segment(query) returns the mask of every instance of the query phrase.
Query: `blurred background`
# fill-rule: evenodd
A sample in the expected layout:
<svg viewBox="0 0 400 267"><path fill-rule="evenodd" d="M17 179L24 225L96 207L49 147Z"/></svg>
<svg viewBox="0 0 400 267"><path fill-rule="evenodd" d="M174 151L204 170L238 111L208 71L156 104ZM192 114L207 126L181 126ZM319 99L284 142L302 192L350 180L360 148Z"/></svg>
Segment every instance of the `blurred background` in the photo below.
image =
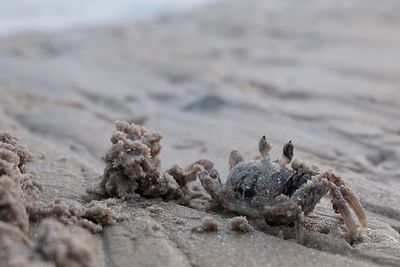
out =
<svg viewBox="0 0 400 267"><path fill-rule="evenodd" d="M136 19L141 19L154 17L163 14L175 14L205 3L212 0L152 0L145 1L133 0L117 0L113 1L101 0L88 0L84 1L74 0L70 1L58 0L41 0L35 1L21 0L3 2L0 12L0 34L12 34L17 32L30 31L54 31L74 27L90 26L111 24L113 23L118 24Z"/></svg>

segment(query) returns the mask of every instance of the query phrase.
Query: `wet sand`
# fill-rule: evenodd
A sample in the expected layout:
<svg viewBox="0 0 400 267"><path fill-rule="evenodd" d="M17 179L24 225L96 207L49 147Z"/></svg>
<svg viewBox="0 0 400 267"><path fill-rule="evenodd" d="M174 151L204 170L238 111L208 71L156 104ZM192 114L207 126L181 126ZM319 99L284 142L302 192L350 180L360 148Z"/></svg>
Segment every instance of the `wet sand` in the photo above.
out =
<svg viewBox="0 0 400 267"><path fill-rule="evenodd" d="M343 222L334 216L328 196L324 197L314 212L306 220L305 245L296 244L294 230L286 227L271 227L260 221L248 219L253 231L245 233L231 231L230 221L236 214L225 212L208 213L157 199L140 199L127 201L121 207L128 215L127 219L104 227L100 233L94 233L74 223L67 225L67 230L80 235L91 247L96 266L314 266L372 266L379 265L398 266L400 262L400 115L400 54L397 50L400 45L400 4L395 1L348 1L332 6L315 1L221 1L179 16L167 17L122 26L72 30L56 34L30 33L0 38L0 130L15 133L34 155L33 161L26 166L28 170L37 173L37 181L43 185L40 202L50 205L57 200L87 202L87 190L100 182L105 166L102 158L109 148L115 120L125 120L143 125L150 130L162 132L160 160L162 172L176 164L185 166L201 158L206 158L214 162L223 179L228 175L228 155L233 148L241 151L247 160L257 156L257 141L265 133L274 143L273 158L278 157L285 142L293 140L295 147L295 157L319 165L321 169L334 168L356 192L367 211L370 221L368 229L360 229L362 240L351 245L347 241ZM209 215L220 224L216 232L192 231ZM33 240L40 231L37 222L31 222L28 235Z"/></svg>

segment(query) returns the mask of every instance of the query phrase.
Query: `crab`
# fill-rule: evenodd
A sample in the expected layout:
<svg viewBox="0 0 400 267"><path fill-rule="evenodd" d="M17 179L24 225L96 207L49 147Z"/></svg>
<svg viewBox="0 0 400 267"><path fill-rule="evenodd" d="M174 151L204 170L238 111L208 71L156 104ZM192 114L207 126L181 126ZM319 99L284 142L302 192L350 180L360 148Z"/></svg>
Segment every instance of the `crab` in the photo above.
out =
<svg viewBox="0 0 400 267"><path fill-rule="evenodd" d="M259 142L259 148L260 156L258 160L245 161L242 155L237 151L231 151L229 162L229 173L225 186L214 176L209 174L205 169L198 174L199 180L206 191L215 203L225 209L254 218L262 218L270 225L281 225L296 226L297 240L302 241L302 228L304 217L311 213L317 204L325 194L330 193L332 206L335 212L339 214L344 222L351 240L354 241L358 239L359 235L356 222L352 215L350 207L353 211L362 227L367 227L368 217L357 196L343 181L335 172L331 171L320 172L316 166L309 165L299 160L293 158L294 144L290 141L284 145L282 155L279 159L272 161L269 153L273 145L263 135Z"/></svg>

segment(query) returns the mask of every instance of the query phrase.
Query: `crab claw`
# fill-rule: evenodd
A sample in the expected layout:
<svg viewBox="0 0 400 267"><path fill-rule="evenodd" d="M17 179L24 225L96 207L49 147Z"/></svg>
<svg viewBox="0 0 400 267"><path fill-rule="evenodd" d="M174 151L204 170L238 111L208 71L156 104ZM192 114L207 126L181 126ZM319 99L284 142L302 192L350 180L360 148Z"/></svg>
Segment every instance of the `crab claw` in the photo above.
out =
<svg viewBox="0 0 400 267"><path fill-rule="evenodd" d="M340 213L343 220L348 230L350 237L352 241L357 240L358 238L357 226L351 214L351 212L349 208L346 204L346 202L339 188L334 183L330 182L330 194L332 198L331 200L333 207L336 212Z"/></svg>

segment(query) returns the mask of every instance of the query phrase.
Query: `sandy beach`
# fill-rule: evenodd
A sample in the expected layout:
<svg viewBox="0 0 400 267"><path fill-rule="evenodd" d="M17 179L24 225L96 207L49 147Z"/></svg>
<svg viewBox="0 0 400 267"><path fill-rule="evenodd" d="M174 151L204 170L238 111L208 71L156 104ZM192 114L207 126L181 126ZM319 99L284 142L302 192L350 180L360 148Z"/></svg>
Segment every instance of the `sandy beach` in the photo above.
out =
<svg viewBox="0 0 400 267"><path fill-rule="evenodd" d="M220 210L205 212L157 198L137 198L115 204L127 217L104 226L96 234L76 223L64 223L67 231L78 236L89 245L95 266L385 266L400 266L400 93L400 3L396 1L294 1L232 0L219 1L176 15L143 20L120 26L78 28L54 33L26 33L0 37L0 130L17 135L33 154L33 159L26 167L28 171L37 173L35 180L44 188L35 200L48 206L56 200L86 203L88 198L87 190L99 184L106 165L102 158L112 145L110 141L117 119L145 126L150 132L162 132L160 159L162 172L176 164L184 167L200 159L211 160L224 181L228 174L228 161L231 150L239 150L247 160L258 156L257 144L261 135L266 134L273 144L272 157L278 158L285 143L291 139L295 146L295 158L318 165L321 170L335 169L358 196L369 217L368 228L359 227L361 239L351 245L346 238L346 228L331 207L329 194L325 196L305 221L305 244L296 242L294 229L284 226L271 227L261 220L248 219L252 229L249 233L237 233L229 229L230 220L237 214ZM217 232L192 231L208 215L220 224ZM41 235L38 226L45 217L31 221L26 235L32 240ZM62 266L50 261L44 265L30 266Z"/></svg>

